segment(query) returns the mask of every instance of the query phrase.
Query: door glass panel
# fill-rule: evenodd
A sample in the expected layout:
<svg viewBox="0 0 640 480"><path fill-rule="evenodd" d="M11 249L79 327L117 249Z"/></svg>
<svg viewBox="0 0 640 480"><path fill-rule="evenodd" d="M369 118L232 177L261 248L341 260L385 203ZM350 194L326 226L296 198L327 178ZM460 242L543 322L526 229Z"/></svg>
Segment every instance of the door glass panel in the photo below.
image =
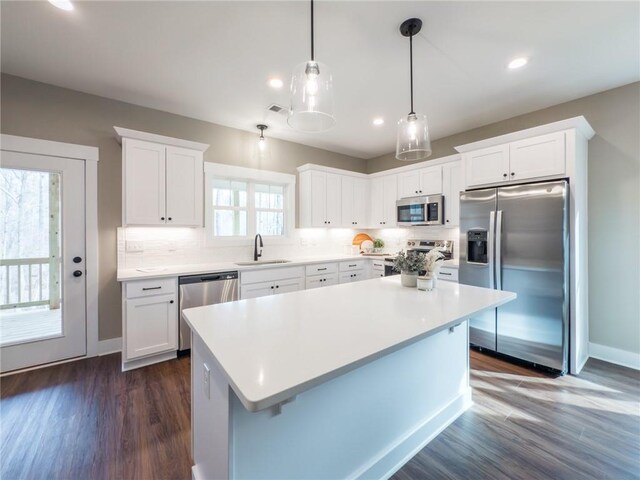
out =
<svg viewBox="0 0 640 480"><path fill-rule="evenodd" d="M23 343L61 336L63 332L62 324L61 277L60 269L61 235L60 221L61 203L61 174L48 172L5 168L0 168L0 250L2 256L0 262L0 346Z"/></svg>

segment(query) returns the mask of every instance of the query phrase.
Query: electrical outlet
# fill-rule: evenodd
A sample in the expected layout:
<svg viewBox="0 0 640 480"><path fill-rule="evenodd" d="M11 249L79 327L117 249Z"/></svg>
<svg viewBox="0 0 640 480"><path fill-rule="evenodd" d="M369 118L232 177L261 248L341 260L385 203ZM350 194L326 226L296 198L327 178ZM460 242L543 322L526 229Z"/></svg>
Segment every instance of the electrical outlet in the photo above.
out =
<svg viewBox="0 0 640 480"><path fill-rule="evenodd" d="M144 250L144 243L141 241L126 241L126 251L129 253L143 252Z"/></svg>
<svg viewBox="0 0 640 480"><path fill-rule="evenodd" d="M205 362L203 365L203 388L206 398L210 399L210 370L207 364Z"/></svg>

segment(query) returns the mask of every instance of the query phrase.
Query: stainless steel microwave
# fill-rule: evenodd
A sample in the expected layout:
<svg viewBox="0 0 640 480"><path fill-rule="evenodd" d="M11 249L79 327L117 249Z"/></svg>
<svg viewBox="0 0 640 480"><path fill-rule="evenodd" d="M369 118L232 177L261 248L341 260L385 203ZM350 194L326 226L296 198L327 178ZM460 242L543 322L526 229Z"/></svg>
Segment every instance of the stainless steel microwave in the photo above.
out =
<svg viewBox="0 0 640 480"><path fill-rule="evenodd" d="M396 205L397 215L397 225L402 226L439 225L444 224L444 199L443 195L431 195L406 198L397 201Z"/></svg>

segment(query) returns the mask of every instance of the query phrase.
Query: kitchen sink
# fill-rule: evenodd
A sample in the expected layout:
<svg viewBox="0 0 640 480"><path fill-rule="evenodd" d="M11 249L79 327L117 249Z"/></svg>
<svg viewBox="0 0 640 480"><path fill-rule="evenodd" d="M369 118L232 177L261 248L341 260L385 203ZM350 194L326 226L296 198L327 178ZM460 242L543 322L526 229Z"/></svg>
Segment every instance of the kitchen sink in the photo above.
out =
<svg viewBox="0 0 640 480"><path fill-rule="evenodd" d="M253 261L239 262L235 262L236 265L241 266L261 265L278 264L290 263L291 261L290 260L282 259L275 259L273 260L265 260Z"/></svg>

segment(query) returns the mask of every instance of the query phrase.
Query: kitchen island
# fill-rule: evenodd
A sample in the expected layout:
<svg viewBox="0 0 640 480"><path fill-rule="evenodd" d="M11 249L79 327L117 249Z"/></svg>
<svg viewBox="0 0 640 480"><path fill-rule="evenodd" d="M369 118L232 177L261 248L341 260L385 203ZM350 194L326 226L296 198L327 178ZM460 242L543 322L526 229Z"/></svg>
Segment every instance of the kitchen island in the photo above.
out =
<svg viewBox="0 0 640 480"><path fill-rule="evenodd" d="M190 309L183 312L192 330L192 437L193 475L194 479L253 478L286 479L387 478L470 406L467 317L485 309L492 309L516 298L513 293L442 282L431 293L401 286L397 276Z"/></svg>

